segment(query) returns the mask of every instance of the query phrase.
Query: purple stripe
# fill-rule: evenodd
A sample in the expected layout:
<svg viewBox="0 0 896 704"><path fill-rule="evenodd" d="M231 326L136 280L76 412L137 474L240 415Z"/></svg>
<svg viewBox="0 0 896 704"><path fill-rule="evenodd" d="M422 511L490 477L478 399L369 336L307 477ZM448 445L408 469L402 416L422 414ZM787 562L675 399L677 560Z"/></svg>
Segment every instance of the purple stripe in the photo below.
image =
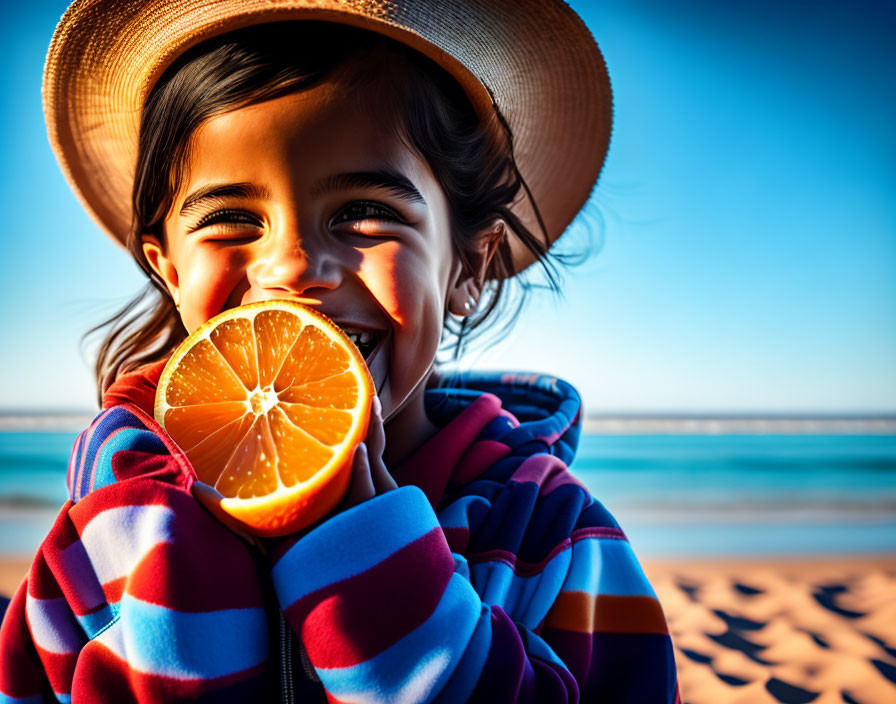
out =
<svg viewBox="0 0 896 704"><path fill-rule="evenodd" d="M77 502L81 497L81 478L83 474L89 444L98 425L105 413L98 415L85 432L84 440L80 449L80 459L76 473L71 494L73 501Z"/></svg>
<svg viewBox="0 0 896 704"><path fill-rule="evenodd" d="M64 577L63 586L67 587L73 594L70 600L72 608L76 615L83 616L99 608L106 603L106 598L95 571L83 544L80 539L58 552L58 558Z"/></svg>

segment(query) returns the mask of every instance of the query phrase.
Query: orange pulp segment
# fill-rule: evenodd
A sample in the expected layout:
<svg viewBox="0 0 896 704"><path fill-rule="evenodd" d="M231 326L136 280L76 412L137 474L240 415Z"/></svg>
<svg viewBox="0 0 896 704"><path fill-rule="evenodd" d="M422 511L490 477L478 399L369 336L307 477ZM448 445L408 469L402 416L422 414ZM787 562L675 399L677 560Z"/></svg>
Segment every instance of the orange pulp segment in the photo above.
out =
<svg viewBox="0 0 896 704"><path fill-rule="evenodd" d="M232 308L208 320L180 344L164 367L156 392L154 418L186 454L199 480L221 494L219 507L255 535L274 536L297 531L324 516L340 501L348 486L355 447L366 435L374 386L363 356L341 329L326 316L302 304L284 300L268 300Z"/></svg>

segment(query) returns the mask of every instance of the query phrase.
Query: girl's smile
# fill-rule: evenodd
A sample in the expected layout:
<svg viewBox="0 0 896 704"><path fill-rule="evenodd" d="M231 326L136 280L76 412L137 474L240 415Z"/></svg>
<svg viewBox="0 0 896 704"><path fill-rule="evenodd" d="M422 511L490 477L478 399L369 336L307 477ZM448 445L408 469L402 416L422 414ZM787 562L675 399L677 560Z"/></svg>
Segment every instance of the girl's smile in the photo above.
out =
<svg viewBox="0 0 896 704"><path fill-rule="evenodd" d="M383 417L403 438L387 443L386 464L398 461L435 431L423 409L423 394L438 349L449 297L469 295L470 280L460 278L460 266L452 253L448 205L442 189L426 163L385 127L375 103L384 99L371 81L349 92L329 80L310 89L244 107L207 119L192 135L179 190L165 219L165 245L149 234L144 236L143 253L170 289L188 333L221 311L246 303L275 298L302 301L329 316L347 332L370 333L356 339L369 364L383 408Z"/></svg>

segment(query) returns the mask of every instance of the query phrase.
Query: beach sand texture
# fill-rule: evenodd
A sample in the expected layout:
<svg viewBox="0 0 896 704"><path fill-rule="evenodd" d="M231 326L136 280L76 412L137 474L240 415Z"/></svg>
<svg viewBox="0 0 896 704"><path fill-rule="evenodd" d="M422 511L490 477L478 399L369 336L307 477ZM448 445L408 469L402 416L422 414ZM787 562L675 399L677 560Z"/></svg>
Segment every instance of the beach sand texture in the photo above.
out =
<svg viewBox="0 0 896 704"><path fill-rule="evenodd" d="M792 704L810 702L817 704L893 704L896 700L896 556L815 560L755 559L732 561L642 560L644 568L660 599L672 636L683 704ZM0 594L10 596L20 582L30 562L25 558L0 559Z"/></svg>
<svg viewBox="0 0 896 704"><path fill-rule="evenodd" d="M869 557L807 561L790 559L688 562L644 561L644 569L660 598L673 640L683 702L687 704L765 704L813 702L817 704L893 704L896 700L896 558Z"/></svg>

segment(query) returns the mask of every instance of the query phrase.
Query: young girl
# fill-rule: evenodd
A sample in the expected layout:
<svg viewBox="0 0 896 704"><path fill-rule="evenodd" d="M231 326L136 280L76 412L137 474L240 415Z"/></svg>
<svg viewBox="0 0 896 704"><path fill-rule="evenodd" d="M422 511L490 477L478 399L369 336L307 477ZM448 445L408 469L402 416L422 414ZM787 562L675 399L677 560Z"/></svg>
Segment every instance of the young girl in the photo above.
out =
<svg viewBox="0 0 896 704"><path fill-rule="evenodd" d="M679 702L672 646L660 605L617 521L568 472L580 434L581 402L571 385L544 374L442 373L435 359L441 342L453 333L457 357L471 330L502 315L503 285L534 260L548 267L548 249L582 205L600 170L609 134L609 87L597 47L578 18L562 2L515 3L153 2L86 1L73 4L60 23L48 55L44 97L52 143L79 198L108 232L123 242L150 280L157 304L142 318L122 311L100 351L97 367L102 411L76 441L67 475L70 495L10 606L0 631L0 701L148 701L535 702ZM186 456L152 419L155 388L166 359L187 334L221 311L256 300L295 299L324 312L346 330L371 333L364 351L377 388L369 436L356 450L351 487L335 511L296 535L262 541L226 527L209 512ZM139 130L132 111L119 110L125 95L139 107ZM130 212L116 198L126 186L132 196Z"/></svg>

